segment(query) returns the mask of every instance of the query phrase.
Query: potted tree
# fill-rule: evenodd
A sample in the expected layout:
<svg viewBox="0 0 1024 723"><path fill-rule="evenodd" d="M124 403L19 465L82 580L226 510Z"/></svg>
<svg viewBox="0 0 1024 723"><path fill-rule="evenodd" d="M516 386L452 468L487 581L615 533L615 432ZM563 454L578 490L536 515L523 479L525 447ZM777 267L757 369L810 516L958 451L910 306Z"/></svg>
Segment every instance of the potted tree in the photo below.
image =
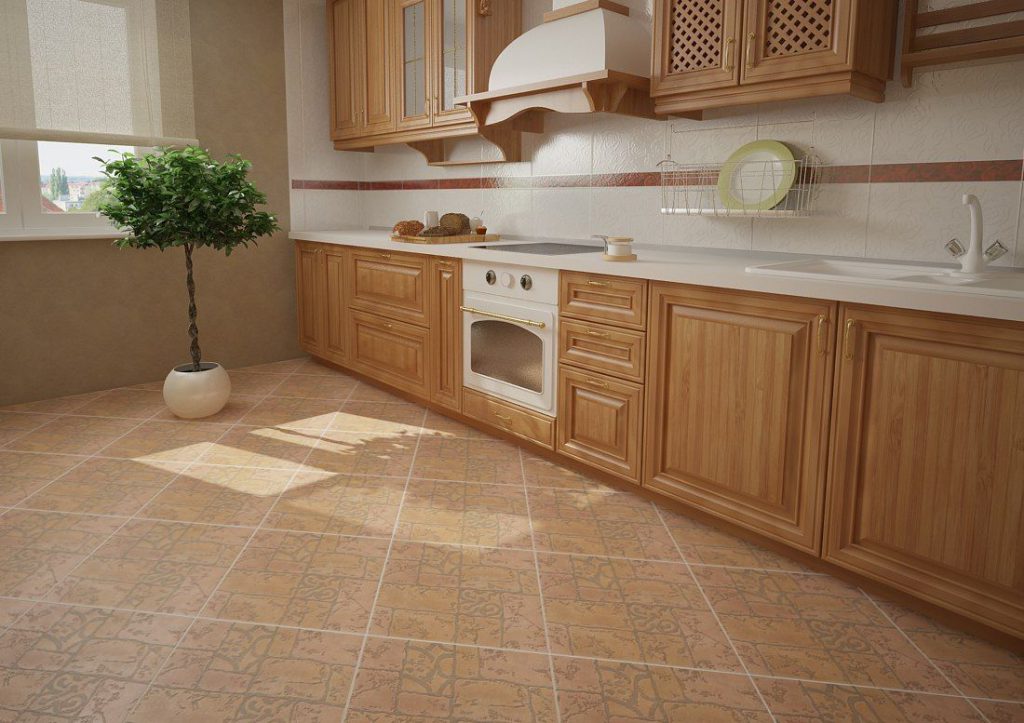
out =
<svg viewBox="0 0 1024 723"><path fill-rule="evenodd" d="M216 161L203 148L190 146L178 149L161 148L149 155L119 154L109 161L97 158L103 165L106 178L103 198L98 211L128 235L114 243L120 248L161 249L179 247L184 250L188 299L188 330L191 340L191 362L173 368L165 380L163 391L165 402L176 416L192 419L209 416L223 409L230 393L230 379L221 364L202 361L198 332L192 255L198 248L209 247L229 255L238 246L244 247L279 229L274 215L257 209L267 198L246 178L252 165L237 155L223 162Z"/></svg>

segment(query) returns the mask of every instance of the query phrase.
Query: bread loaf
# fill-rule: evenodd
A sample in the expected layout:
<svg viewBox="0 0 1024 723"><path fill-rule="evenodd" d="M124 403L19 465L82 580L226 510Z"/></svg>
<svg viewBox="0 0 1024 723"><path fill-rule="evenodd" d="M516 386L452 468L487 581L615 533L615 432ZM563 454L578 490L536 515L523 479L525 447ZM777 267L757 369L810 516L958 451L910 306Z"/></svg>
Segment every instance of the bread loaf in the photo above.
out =
<svg viewBox="0 0 1024 723"><path fill-rule="evenodd" d="M420 221L414 220L404 220L395 224L392 231L394 235L403 236L417 236L423 231L424 226Z"/></svg>

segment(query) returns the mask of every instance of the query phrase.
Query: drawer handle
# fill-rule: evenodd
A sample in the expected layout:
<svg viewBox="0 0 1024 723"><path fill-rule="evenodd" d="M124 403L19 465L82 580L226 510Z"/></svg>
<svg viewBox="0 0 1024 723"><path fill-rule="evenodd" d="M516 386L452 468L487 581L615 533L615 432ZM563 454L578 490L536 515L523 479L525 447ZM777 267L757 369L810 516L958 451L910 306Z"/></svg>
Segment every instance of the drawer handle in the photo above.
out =
<svg viewBox="0 0 1024 723"><path fill-rule="evenodd" d="M844 341L844 359L853 361L855 353L855 334L856 320L851 318L847 320L845 324Z"/></svg>
<svg viewBox="0 0 1024 723"><path fill-rule="evenodd" d="M587 336L598 338L606 339L610 337L610 333L606 332L591 330L587 330L582 332Z"/></svg>
<svg viewBox="0 0 1024 723"><path fill-rule="evenodd" d="M503 415L495 410L492 414L506 426L510 426L513 422L513 418L509 416Z"/></svg>
<svg viewBox="0 0 1024 723"><path fill-rule="evenodd" d="M378 255L383 259L386 260L390 260L391 258L391 253L387 252L382 252Z"/></svg>
<svg viewBox="0 0 1024 723"><path fill-rule="evenodd" d="M593 280L588 280L587 283L590 286L606 288L612 286L609 282Z"/></svg>
<svg viewBox="0 0 1024 723"><path fill-rule="evenodd" d="M589 378L588 376L587 381L588 383L599 388L605 389L609 387L608 383L602 380L594 378Z"/></svg>
<svg viewBox="0 0 1024 723"><path fill-rule="evenodd" d="M460 306L460 309L464 312L501 320L525 325L542 329L546 327L546 323L542 322L519 318L482 310L466 306Z"/></svg>
<svg viewBox="0 0 1024 723"><path fill-rule="evenodd" d="M384 322L383 326L387 329L389 330L393 329L393 324L389 322Z"/></svg>
<svg viewBox="0 0 1024 723"><path fill-rule="evenodd" d="M827 339L828 320L825 315L821 315L818 317L817 334L817 350L819 354L825 354L828 348Z"/></svg>

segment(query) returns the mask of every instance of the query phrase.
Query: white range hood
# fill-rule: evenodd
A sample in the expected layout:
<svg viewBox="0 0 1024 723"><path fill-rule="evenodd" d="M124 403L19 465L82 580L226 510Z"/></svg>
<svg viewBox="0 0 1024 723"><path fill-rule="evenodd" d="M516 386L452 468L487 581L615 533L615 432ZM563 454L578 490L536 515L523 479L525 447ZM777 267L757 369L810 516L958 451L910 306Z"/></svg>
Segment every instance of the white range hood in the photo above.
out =
<svg viewBox="0 0 1024 723"><path fill-rule="evenodd" d="M629 8L609 0L553 0L553 10L545 15L545 22L523 34L506 47L493 63L487 91L455 99L468 106L481 126L501 124L538 110L574 113L611 112L654 118L650 93L651 39L649 30L642 22L629 17Z"/></svg>

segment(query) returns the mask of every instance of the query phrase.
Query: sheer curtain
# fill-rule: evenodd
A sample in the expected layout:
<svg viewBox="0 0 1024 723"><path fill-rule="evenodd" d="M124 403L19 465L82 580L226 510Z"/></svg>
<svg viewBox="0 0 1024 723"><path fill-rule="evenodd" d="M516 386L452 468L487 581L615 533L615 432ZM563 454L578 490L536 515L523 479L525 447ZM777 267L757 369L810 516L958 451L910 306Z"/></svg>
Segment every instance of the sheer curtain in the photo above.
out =
<svg viewBox="0 0 1024 723"><path fill-rule="evenodd" d="M191 52L189 26L189 0L0 0L0 138L145 146L195 144Z"/></svg>

